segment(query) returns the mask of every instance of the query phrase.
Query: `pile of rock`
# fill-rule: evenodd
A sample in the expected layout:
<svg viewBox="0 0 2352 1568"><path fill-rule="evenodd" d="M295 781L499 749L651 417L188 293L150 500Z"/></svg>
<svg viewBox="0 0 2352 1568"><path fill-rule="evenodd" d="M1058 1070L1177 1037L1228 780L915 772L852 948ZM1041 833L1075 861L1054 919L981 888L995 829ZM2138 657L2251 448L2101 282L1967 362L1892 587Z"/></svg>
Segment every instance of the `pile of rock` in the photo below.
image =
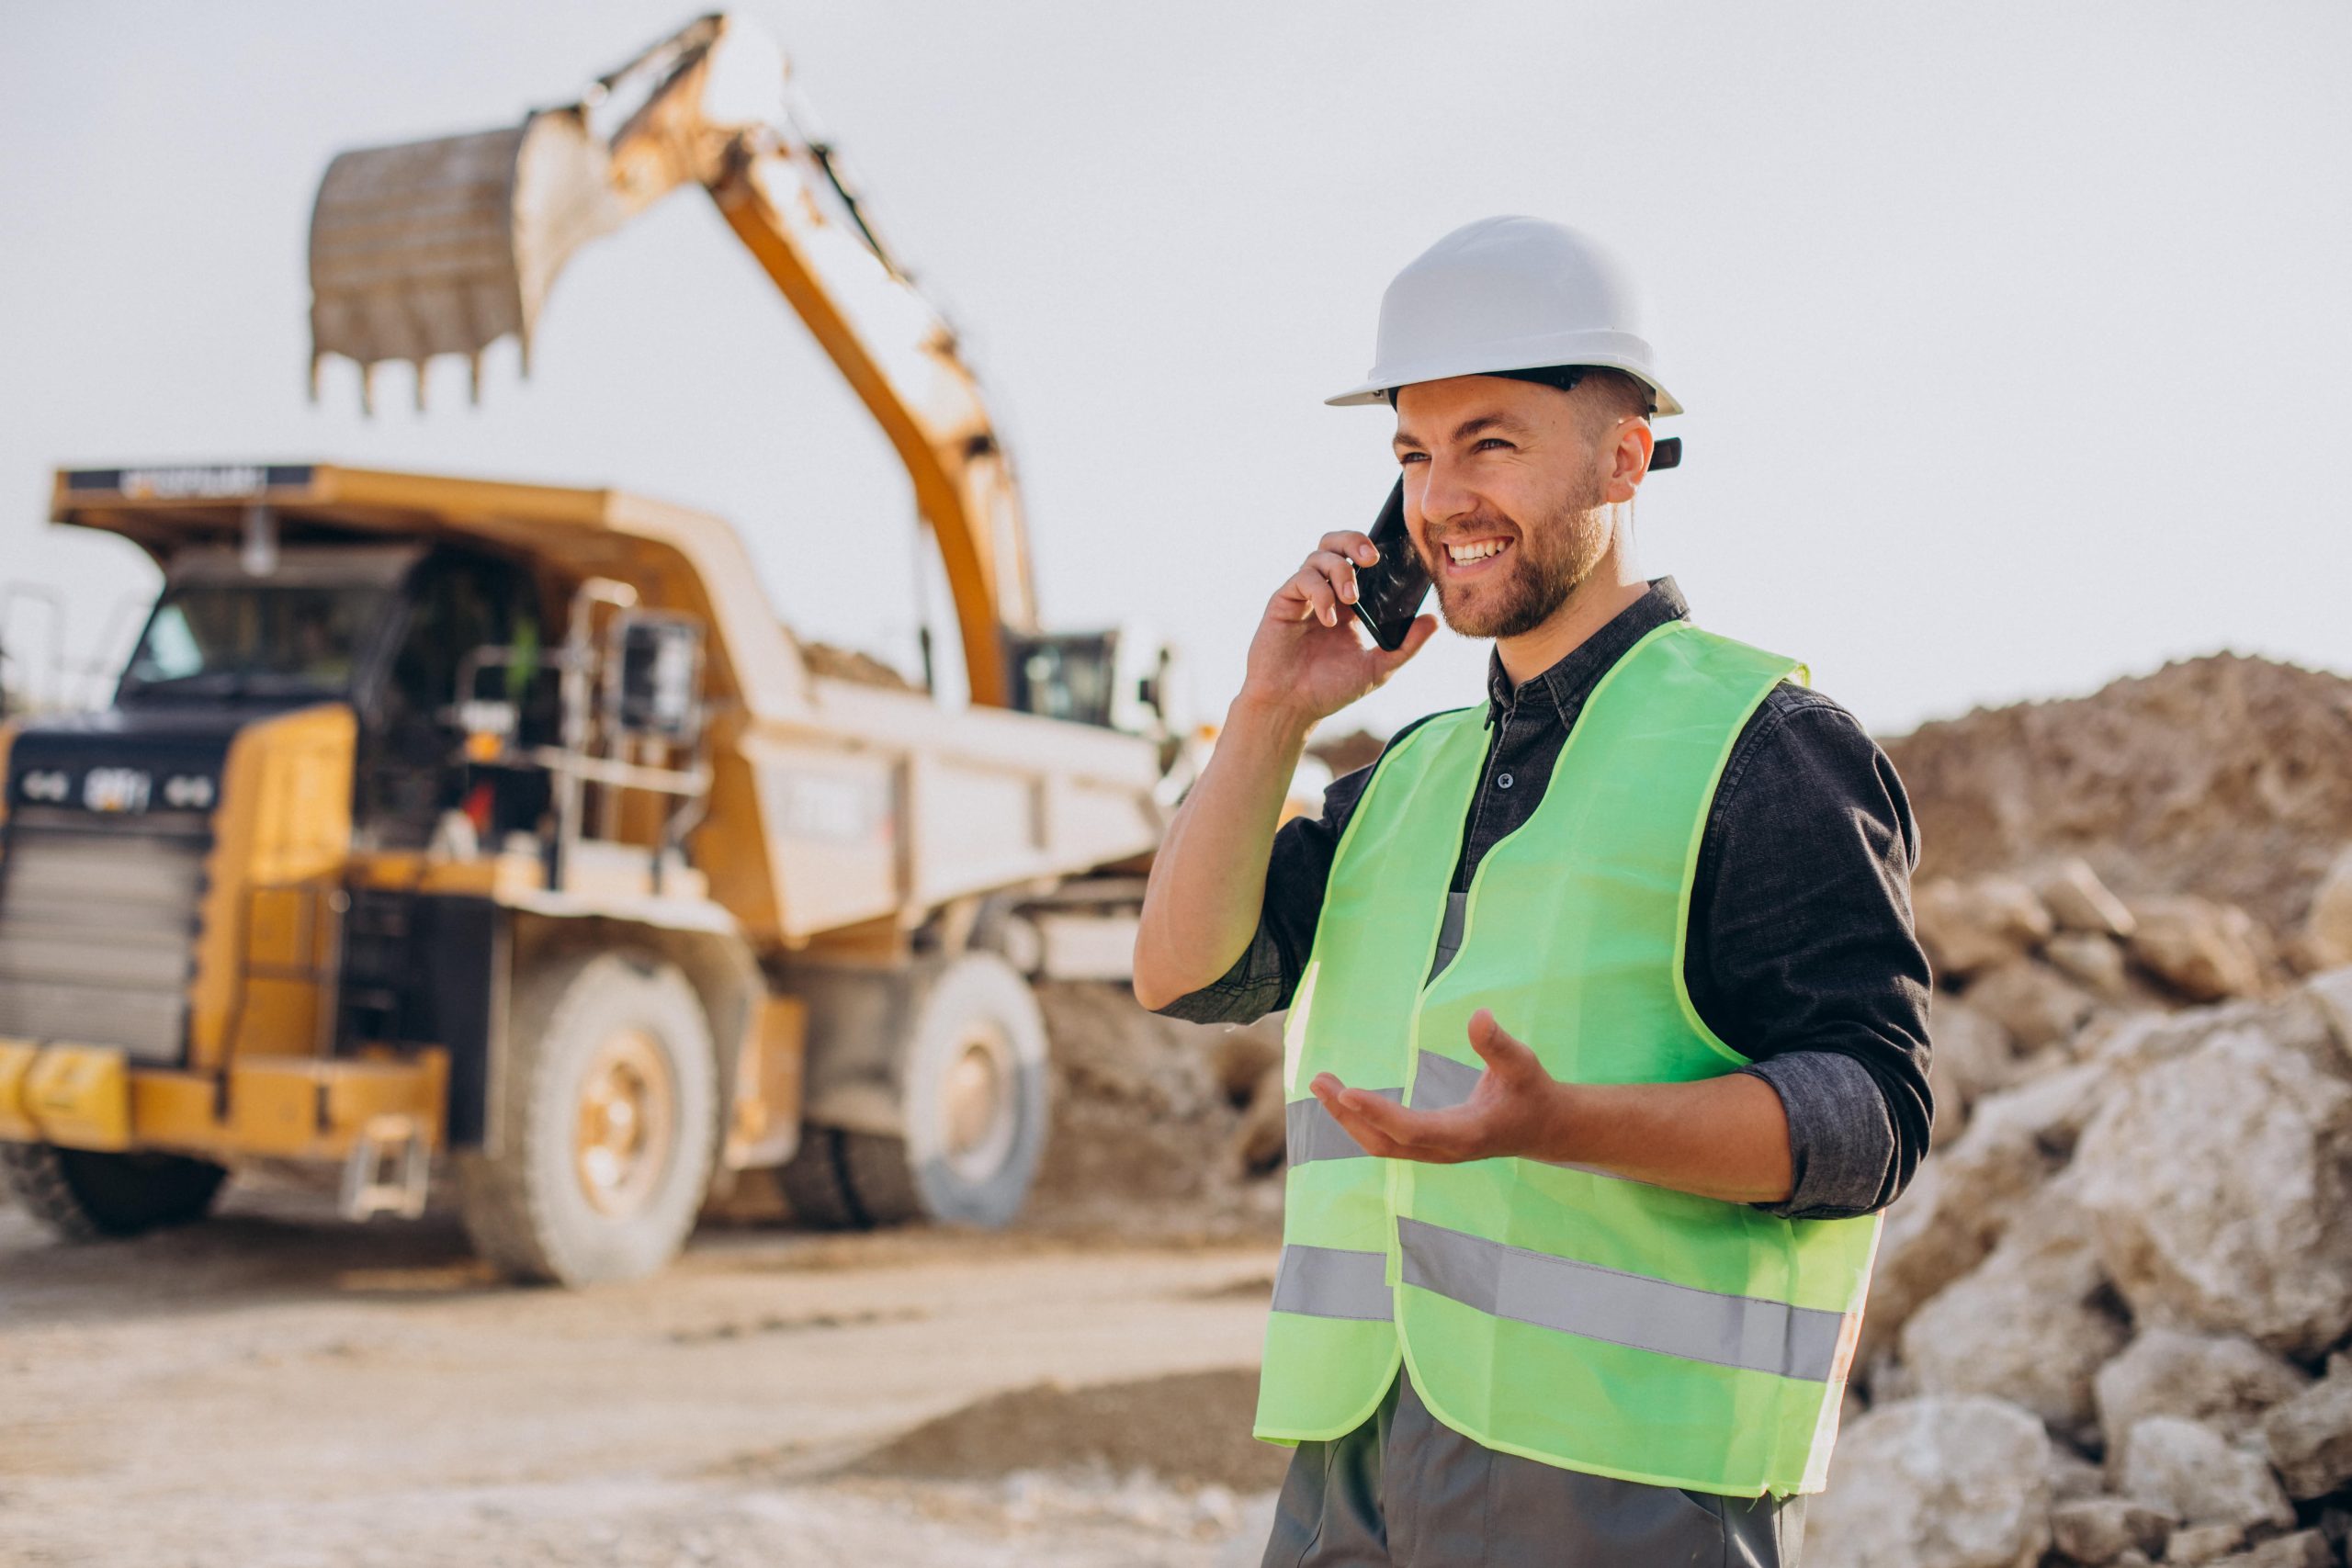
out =
<svg viewBox="0 0 2352 1568"><path fill-rule="evenodd" d="M1888 1215L1830 1491L1814 1502L1806 1558L1816 1568L2030 1568L2036 1563L2339 1564L2352 1527L2352 967L2294 978L2267 934L2245 911L2192 897L2119 900L2078 861L2028 874L1923 883L1917 899L1920 932L1952 994L1936 998L1939 1146Z"/></svg>
<svg viewBox="0 0 2352 1568"><path fill-rule="evenodd" d="M2066 858L2027 875L1996 874L1926 880L1914 890L1916 919L1937 981L1934 1062L1940 1138L1957 1135L1966 1108L1987 1093L2066 1060L2086 1027L2097 1020L2268 994L2289 978L2293 965L2269 931L2242 908L2183 894L2121 900L2078 858Z"/></svg>
<svg viewBox="0 0 2352 1568"><path fill-rule="evenodd" d="M1045 1229L1170 1237L1279 1234L1284 1126L1280 1016L1242 1027L1194 1025L1144 1011L1123 985L1049 981L1037 988L1052 1051L1054 1124L1025 1224Z"/></svg>
<svg viewBox="0 0 2352 1568"><path fill-rule="evenodd" d="M2170 664L2148 675L2119 680L2086 696L1983 709L1883 742L1923 827L1923 877L1975 876L2078 853L2126 897L2172 891L2240 905L2281 933L2297 930L2310 912L2313 890L2352 834L2352 677L2256 658L2220 654Z"/></svg>

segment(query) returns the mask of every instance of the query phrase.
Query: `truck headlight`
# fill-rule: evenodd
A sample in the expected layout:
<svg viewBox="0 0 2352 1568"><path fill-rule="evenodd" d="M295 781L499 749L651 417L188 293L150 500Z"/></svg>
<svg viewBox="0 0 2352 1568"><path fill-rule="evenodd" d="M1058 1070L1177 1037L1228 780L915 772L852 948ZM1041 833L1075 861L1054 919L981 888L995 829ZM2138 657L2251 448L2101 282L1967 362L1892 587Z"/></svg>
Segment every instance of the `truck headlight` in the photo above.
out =
<svg viewBox="0 0 2352 1568"><path fill-rule="evenodd" d="M183 774L169 777L164 784L163 796L167 805L175 808L199 810L209 809L216 797L216 786L211 777L201 774Z"/></svg>

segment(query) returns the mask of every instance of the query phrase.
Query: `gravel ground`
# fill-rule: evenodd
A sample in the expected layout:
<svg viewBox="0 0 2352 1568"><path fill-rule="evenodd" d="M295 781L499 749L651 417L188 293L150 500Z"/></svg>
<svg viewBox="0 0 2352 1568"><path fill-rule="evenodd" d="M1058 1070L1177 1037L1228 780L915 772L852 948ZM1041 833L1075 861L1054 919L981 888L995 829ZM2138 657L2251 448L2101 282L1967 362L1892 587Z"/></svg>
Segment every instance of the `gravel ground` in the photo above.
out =
<svg viewBox="0 0 2352 1568"><path fill-rule="evenodd" d="M1253 1564L1282 1458L1242 1437L1273 1255L1262 1242L1128 1247L1046 1233L986 1236L917 1230L844 1239L769 1228L710 1230L662 1278L582 1292L511 1289L486 1276L448 1215L346 1227L304 1193L236 1191L209 1224L129 1243L60 1247L19 1213L0 1208L0 1562L203 1568L440 1564Z"/></svg>

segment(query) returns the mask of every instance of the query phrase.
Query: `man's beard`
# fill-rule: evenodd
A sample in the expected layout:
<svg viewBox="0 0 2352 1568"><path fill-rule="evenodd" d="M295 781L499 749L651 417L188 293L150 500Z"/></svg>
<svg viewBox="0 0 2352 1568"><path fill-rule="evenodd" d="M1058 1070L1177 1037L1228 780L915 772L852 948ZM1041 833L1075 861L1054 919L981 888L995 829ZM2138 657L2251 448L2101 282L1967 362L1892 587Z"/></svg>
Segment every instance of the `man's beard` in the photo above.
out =
<svg viewBox="0 0 2352 1568"><path fill-rule="evenodd" d="M1515 526L1508 576L1497 583L1480 586L1476 602L1469 602L1466 589L1450 587L1443 574L1443 541L1432 541L1440 559L1429 563L1437 588L1440 611L1448 627L1462 636L1483 638L1505 638L1524 635L1545 623L1590 575L1605 553L1611 536L1602 481L1598 472L1587 474L1577 491L1532 527L1483 510L1446 532L1449 537L1497 533L1498 522Z"/></svg>

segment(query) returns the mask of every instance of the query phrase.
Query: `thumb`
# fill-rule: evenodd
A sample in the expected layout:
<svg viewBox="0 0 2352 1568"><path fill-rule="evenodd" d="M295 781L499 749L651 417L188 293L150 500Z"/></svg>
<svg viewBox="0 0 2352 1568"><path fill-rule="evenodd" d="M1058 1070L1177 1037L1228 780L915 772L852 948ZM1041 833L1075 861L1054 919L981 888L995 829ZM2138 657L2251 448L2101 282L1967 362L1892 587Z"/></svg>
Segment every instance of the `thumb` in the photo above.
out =
<svg viewBox="0 0 2352 1568"><path fill-rule="evenodd" d="M1417 616L1396 650L1384 656L1392 671L1415 655L1435 632L1437 626L1437 616L1425 613Z"/></svg>
<svg viewBox="0 0 2352 1568"><path fill-rule="evenodd" d="M1468 1043L1487 1066L1507 1077L1521 1077L1527 1069L1537 1065L1532 1052L1522 1043L1502 1029L1489 1009L1481 1008L1473 1014L1466 1030Z"/></svg>

